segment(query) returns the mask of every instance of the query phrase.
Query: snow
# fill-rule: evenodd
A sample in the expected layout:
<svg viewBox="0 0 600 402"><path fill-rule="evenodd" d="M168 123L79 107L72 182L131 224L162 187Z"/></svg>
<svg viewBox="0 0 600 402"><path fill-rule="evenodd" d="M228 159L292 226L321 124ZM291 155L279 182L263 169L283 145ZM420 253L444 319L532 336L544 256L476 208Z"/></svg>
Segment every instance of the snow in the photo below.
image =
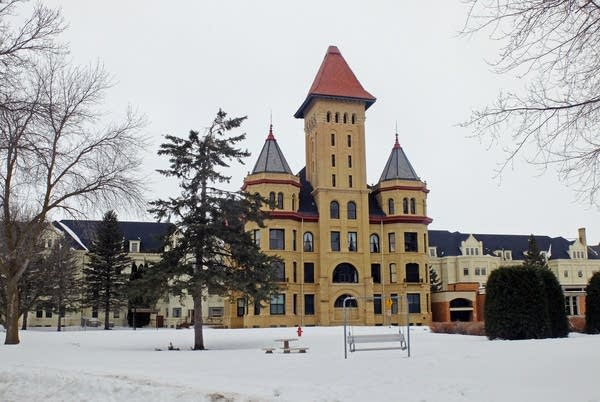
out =
<svg viewBox="0 0 600 402"><path fill-rule="evenodd" d="M274 339L297 336L294 328L242 329L204 329L206 351L192 351L193 329L153 329L118 329L110 331L69 328L64 332L56 332L49 328L21 331L21 345L0 345L0 401L10 401L237 401L251 402L274 401L504 401L600 401L600 392L597 385L597 369L600 358L600 336L573 334L563 339L515 341L490 341L482 337L430 333L426 327L411 327L411 358L403 350L385 350L349 353L344 360L343 327L308 327L293 346L309 346L308 353L266 354L260 348L278 346ZM381 327L355 327L355 333L389 333L398 329ZM170 342L181 351L167 351Z"/></svg>

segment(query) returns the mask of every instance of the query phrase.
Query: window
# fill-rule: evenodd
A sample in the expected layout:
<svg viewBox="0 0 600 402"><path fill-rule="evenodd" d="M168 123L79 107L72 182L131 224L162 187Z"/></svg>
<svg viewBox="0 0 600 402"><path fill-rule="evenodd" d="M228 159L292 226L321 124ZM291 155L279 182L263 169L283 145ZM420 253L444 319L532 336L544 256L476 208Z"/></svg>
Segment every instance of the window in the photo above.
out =
<svg viewBox="0 0 600 402"><path fill-rule="evenodd" d="M275 277L277 282L284 282L286 281L285 272L285 265L283 262L279 261L273 261L272 265L275 271L276 275Z"/></svg>
<svg viewBox="0 0 600 402"><path fill-rule="evenodd" d="M297 281L297 263L295 260L293 263L293 282L296 283Z"/></svg>
<svg viewBox="0 0 600 402"><path fill-rule="evenodd" d="M291 206L292 211L296 211L296 195L294 194L292 194L292 208Z"/></svg>
<svg viewBox="0 0 600 402"><path fill-rule="evenodd" d="M342 263L337 265L333 272L332 281L334 283L358 283L358 272L355 267L350 264L346 263Z"/></svg>
<svg viewBox="0 0 600 402"><path fill-rule="evenodd" d="M253 241L256 246L260 248L260 229L255 229L254 231L253 229L252 235Z"/></svg>
<svg viewBox="0 0 600 402"><path fill-rule="evenodd" d="M583 273L580 269L580 271L578 271L578 277L581 278L583 277Z"/></svg>
<svg viewBox="0 0 600 402"><path fill-rule="evenodd" d="M139 253L140 249L140 241L138 240L130 240L129 243L129 252L132 253Z"/></svg>
<svg viewBox="0 0 600 402"><path fill-rule="evenodd" d="M350 147L352 146L352 138L350 134L348 135L347 136L347 146Z"/></svg>
<svg viewBox="0 0 600 402"><path fill-rule="evenodd" d="M284 250L285 246L284 229L270 229L269 232L269 248L272 250Z"/></svg>
<svg viewBox="0 0 600 402"><path fill-rule="evenodd" d="M391 313L394 314L398 314L398 294L393 293L390 295L391 303L392 301L391 309Z"/></svg>
<svg viewBox="0 0 600 402"><path fill-rule="evenodd" d="M356 114L354 112L351 117L351 120L352 124L356 124L357 120L356 118Z"/></svg>
<svg viewBox="0 0 600 402"><path fill-rule="evenodd" d="M310 232L305 232L303 238L303 250L306 252L310 252L314 251L313 242L313 234Z"/></svg>
<svg viewBox="0 0 600 402"><path fill-rule="evenodd" d="M340 115L339 117L339 112L335 112L335 123L339 123L340 119L339 120Z"/></svg>
<svg viewBox="0 0 600 402"><path fill-rule="evenodd" d="M45 317L48 318L52 318L52 310L50 306L47 306L45 309Z"/></svg>
<svg viewBox="0 0 600 402"><path fill-rule="evenodd" d="M331 133L331 146L335 146L335 133Z"/></svg>
<svg viewBox="0 0 600 402"><path fill-rule="evenodd" d="M404 235L404 240L405 252L418 252L418 248L417 233L415 232L405 232Z"/></svg>
<svg viewBox="0 0 600 402"><path fill-rule="evenodd" d="M331 122L331 112L328 111L326 114L326 122Z"/></svg>
<svg viewBox="0 0 600 402"><path fill-rule="evenodd" d="M331 157L331 166L334 167L335 167L336 162L335 155L336 154L332 154Z"/></svg>
<svg viewBox="0 0 600 402"><path fill-rule="evenodd" d="M481 275L485 276L486 274L487 276L486 268L481 268Z"/></svg>
<svg viewBox="0 0 600 402"><path fill-rule="evenodd" d="M420 301L420 294L407 293L408 301L409 314L410 313L419 313L421 312Z"/></svg>
<svg viewBox="0 0 600 402"><path fill-rule="evenodd" d="M382 305L381 294L374 294L373 304L374 308L374 314L382 314Z"/></svg>
<svg viewBox="0 0 600 402"><path fill-rule="evenodd" d="M374 283L381 283L381 268L380 264L376 263L375 264L371 264L371 274L373 282Z"/></svg>
<svg viewBox="0 0 600 402"><path fill-rule="evenodd" d="M282 209L284 208L283 203L284 205L284 197L282 192L279 192L277 195L277 207L278 209Z"/></svg>
<svg viewBox="0 0 600 402"><path fill-rule="evenodd" d="M113 318L120 318L120 310L115 310L113 313ZM65 314L61 315L64 316L64 315Z"/></svg>
<svg viewBox="0 0 600 402"><path fill-rule="evenodd" d="M334 307L339 308L343 308L344 306L344 301L348 298L352 297L352 296L348 294L344 294L340 296L339 296L334 303ZM359 307L356 299L352 298L353 299L348 299L345 304L346 307L355 308Z"/></svg>
<svg viewBox="0 0 600 402"><path fill-rule="evenodd" d="M396 250L396 241L395 234L396 233L392 232L388 234L389 252L395 252Z"/></svg>
<svg viewBox="0 0 600 402"><path fill-rule="evenodd" d="M388 198L388 214L390 215L394 215L395 213L395 208L394 201L391 197L389 200Z"/></svg>
<svg viewBox="0 0 600 402"><path fill-rule="evenodd" d="M314 315L315 313L315 295L313 294L305 294L304 297L304 314L307 315Z"/></svg>
<svg viewBox="0 0 600 402"><path fill-rule="evenodd" d="M333 231L330 233L331 239L331 250L334 251L340 251L340 232L338 231Z"/></svg>
<svg viewBox="0 0 600 402"><path fill-rule="evenodd" d="M468 267L464 267L463 270L463 274L464 276L468 276L469 274L469 269Z"/></svg>
<svg viewBox="0 0 600 402"><path fill-rule="evenodd" d="M334 174L332 174L332 187L336 187L336 175Z"/></svg>
<svg viewBox="0 0 600 402"><path fill-rule="evenodd" d="M298 231L294 230L292 232L292 250L295 251L297 250L297 232Z"/></svg>
<svg viewBox="0 0 600 402"><path fill-rule="evenodd" d="M348 155L348 167L351 168L352 166L352 156L350 155Z"/></svg>
<svg viewBox="0 0 600 402"><path fill-rule="evenodd" d="M237 301L237 316L240 317L244 316L245 314L246 306L246 302L244 298L238 298Z"/></svg>
<svg viewBox="0 0 600 402"><path fill-rule="evenodd" d="M565 296L565 310L567 315L579 315L578 297L576 296Z"/></svg>
<svg viewBox="0 0 600 402"><path fill-rule="evenodd" d="M567 272L565 269L563 277L564 276L566 279L568 276L568 270Z"/></svg>
<svg viewBox="0 0 600 402"><path fill-rule="evenodd" d="M373 253L378 253L380 249L379 246L379 238L377 234L371 234L370 239L370 252Z"/></svg>
<svg viewBox="0 0 600 402"><path fill-rule="evenodd" d="M437 257L437 251L436 247L430 247L429 250L429 256L432 257Z"/></svg>
<svg viewBox="0 0 600 402"><path fill-rule="evenodd" d="M172 309L172 317L176 318L180 318L182 314L182 309L180 307L176 307Z"/></svg>
<svg viewBox="0 0 600 402"><path fill-rule="evenodd" d="M348 184L349 188L352 188L353 186L353 180L352 175L349 175L348 178Z"/></svg>
<svg viewBox="0 0 600 402"><path fill-rule="evenodd" d="M36 318L43 318L43 311L42 307L38 306L36 312Z"/></svg>
<svg viewBox="0 0 600 402"><path fill-rule="evenodd" d="M415 198L411 198L410 201L410 213L412 214L416 214L416 202Z"/></svg>
<svg viewBox="0 0 600 402"><path fill-rule="evenodd" d="M395 263L391 263L389 266L390 283L396 283L397 281L397 267Z"/></svg>
<svg viewBox="0 0 600 402"><path fill-rule="evenodd" d="M406 282L412 283L416 283L420 282L419 268L419 264L415 263L409 263L405 265L406 275Z"/></svg>
<svg viewBox="0 0 600 402"><path fill-rule="evenodd" d="M404 214L408 214L409 213L408 202L408 198L403 198L403 212Z"/></svg>
<svg viewBox="0 0 600 402"><path fill-rule="evenodd" d="M348 232L348 251L352 251L353 252L357 251L357 232Z"/></svg>
<svg viewBox="0 0 600 402"><path fill-rule="evenodd" d="M295 316L297 313L297 294L293 294L292 307L292 312Z"/></svg>
<svg viewBox="0 0 600 402"><path fill-rule="evenodd" d="M480 268L475 268L475 275L478 276L482 273L481 272Z"/></svg>
<svg viewBox="0 0 600 402"><path fill-rule="evenodd" d="M348 121L348 115L349 114L345 113L343 115L343 122L345 125Z"/></svg>
<svg viewBox="0 0 600 402"><path fill-rule="evenodd" d="M92 318L98 318L98 308L97 306L93 306L92 309ZM167 315L168 317L168 314Z"/></svg>
<svg viewBox="0 0 600 402"><path fill-rule="evenodd" d="M275 202L275 194L274 192L270 192L269 195L269 207L272 209L274 209L276 205Z"/></svg>
<svg viewBox="0 0 600 402"><path fill-rule="evenodd" d="M285 313L285 295L283 294L277 294L279 295L275 295L271 296L270 305L270 314L273 315L284 315Z"/></svg>
<svg viewBox="0 0 600 402"><path fill-rule="evenodd" d="M348 219L356 219L356 205L353 201L349 201L347 205L347 215Z"/></svg>
<svg viewBox="0 0 600 402"><path fill-rule="evenodd" d="M256 316L260 315L261 308L261 304L260 301L255 301L254 304L254 315Z"/></svg>
<svg viewBox="0 0 600 402"><path fill-rule="evenodd" d="M332 201L330 204L330 218L333 219L339 219L339 203L336 201Z"/></svg>
<svg viewBox="0 0 600 402"><path fill-rule="evenodd" d="M304 265L304 283L314 283L314 263L310 262L305 262Z"/></svg>

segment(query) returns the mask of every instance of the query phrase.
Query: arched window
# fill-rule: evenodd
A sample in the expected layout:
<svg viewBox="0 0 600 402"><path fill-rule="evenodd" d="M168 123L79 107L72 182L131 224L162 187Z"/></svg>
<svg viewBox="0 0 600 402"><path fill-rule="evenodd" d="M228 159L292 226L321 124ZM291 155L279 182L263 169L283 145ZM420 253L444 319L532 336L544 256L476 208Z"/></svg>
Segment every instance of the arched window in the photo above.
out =
<svg viewBox="0 0 600 402"><path fill-rule="evenodd" d="M335 133L331 133L331 146L335 146Z"/></svg>
<svg viewBox="0 0 600 402"><path fill-rule="evenodd" d="M310 232L305 232L303 236L303 250L306 252L312 252L314 251L313 240L313 234Z"/></svg>
<svg viewBox="0 0 600 402"><path fill-rule="evenodd" d="M294 194L292 194L292 211L296 211L296 195Z"/></svg>
<svg viewBox="0 0 600 402"><path fill-rule="evenodd" d="M332 201L330 204L330 218L333 219L339 219L339 203L336 201Z"/></svg>
<svg viewBox="0 0 600 402"><path fill-rule="evenodd" d="M348 121L348 115L349 114L345 113L343 115L343 122L345 125Z"/></svg>
<svg viewBox="0 0 600 402"><path fill-rule="evenodd" d="M269 195L269 207L272 209L276 208L275 207L275 192L270 192Z"/></svg>
<svg viewBox="0 0 600 402"><path fill-rule="evenodd" d="M354 112L351 117L351 122L352 124L356 124L357 120L356 118L356 114Z"/></svg>
<svg viewBox="0 0 600 402"><path fill-rule="evenodd" d="M326 122L331 122L331 112L328 111L326 114Z"/></svg>
<svg viewBox="0 0 600 402"><path fill-rule="evenodd" d="M358 283L358 273L355 267L348 263L341 263L334 269L332 279L332 283Z"/></svg>
<svg viewBox="0 0 600 402"><path fill-rule="evenodd" d="M395 209L394 200L391 198L389 198L388 201L388 214L390 215L394 215L395 213Z"/></svg>
<svg viewBox="0 0 600 402"><path fill-rule="evenodd" d="M412 214L416 214L416 202L415 198L411 198L410 201L410 213Z"/></svg>
<svg viewBox="0 0 600 402"><path fill-rule="evenodd" d="M356 219L356 205L353 201L349 201L347 205L347 218L350 219Z"/></svg>
<svg viewBox="0 0 600 402"><path fill-rule="evenodd" d="M282 192L279 192L277 195L277 208L279 209L283 209L283 201L284 197Z"/></svg>
<svg viewBox="0 0 600 402"><path fill-rule="evenodd" d="M380 251L379 242L379 238L377 234L371 234L370 239L370 252L373 253L377 253Z"/></svg>
<svg viewBox="0 0 600 402"><path fill-rule="evenodd" d="M336 112L335 115L335 119L334 117L335 123L339 123L339 112Z"/></svg>
<svg viewBox="0 0 600 402"><path fill-rule="evenodd" d="M404 198L403 201L403 212L404 214L408 214L409 212L408 202L408 198Z"/></svg>
<svg viewBox="0 0 600 402"><path fill-rule="evenodd" d="M343 308L344 306L344 300L349 297L353 297L351 295L347 294L343 294L337 298L334 304L334 307L339 308ZM356 308L358 307L357 300L355 299L350 299L346 301L346 307Z"/></svg>

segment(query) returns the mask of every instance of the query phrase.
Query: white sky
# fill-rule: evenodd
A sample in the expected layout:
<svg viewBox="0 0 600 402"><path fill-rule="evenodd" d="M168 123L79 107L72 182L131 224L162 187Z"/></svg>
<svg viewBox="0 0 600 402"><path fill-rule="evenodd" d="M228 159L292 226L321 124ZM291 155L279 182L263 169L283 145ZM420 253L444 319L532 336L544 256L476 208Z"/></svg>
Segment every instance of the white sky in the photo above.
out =
<svg viewBox="0 0 600 402"><path fill-rule="evenodd" d="M493 176L503 157L502 150L470 137L471 132L456 125L468 118L472 109L493 101L499 90L521 85L512 77L494 75L485 61L495 57L499 44L482 35L471 39L456 35L465 22L466 6L459 0L429 2L365 1L195 1L115 1L45 0L45 5L60 6L70 26L63 38L70 43L75 62L85 64L101 61L117 82L107 95L107 107L116 114L122 114L129 104L145 115L149 122L144 133L153 141L144 162L149 176L149 199L174 195L178 188L152 171L167 164L155 155L164 134L186 136L190 129L201 130L212 120L219 106L232 116L248 115L242 130L248 134L245 146L254 154L245 165L231 170L233 189L241 186L243 178L253 166L266 137L272 111L275 135L294 173L304 166L303 122L292 117L304 99L329 45L337 45L365 89L378 98L367 113L366 134L368 181L376 184L393 145L396 121L401 145L419 176L429 184L429 216L434 219L429 228L463 232L529 234L576 237L578 227L586 227L589 245L600 242L600 226L594 224L599 212L583 202L577 202L575 192L560 182L554 169L542 173L520 160L498 180Z"/></svg>

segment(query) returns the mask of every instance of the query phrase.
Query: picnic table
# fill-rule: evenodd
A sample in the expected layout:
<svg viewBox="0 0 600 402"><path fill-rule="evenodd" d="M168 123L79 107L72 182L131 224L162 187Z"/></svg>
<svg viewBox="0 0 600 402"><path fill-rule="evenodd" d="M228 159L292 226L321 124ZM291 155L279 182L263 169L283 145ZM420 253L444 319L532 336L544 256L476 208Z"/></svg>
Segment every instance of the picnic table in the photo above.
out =
<svg viewBox="0 0 600 402"><path fill-rule="evenodd" d="M283 348L284 350L284 352L289 352L290 348L290 342L299 340L297 339L299 338L283 338L279 339L275 339L275 342L282 342L283 344L282 350Z"/></svg>

